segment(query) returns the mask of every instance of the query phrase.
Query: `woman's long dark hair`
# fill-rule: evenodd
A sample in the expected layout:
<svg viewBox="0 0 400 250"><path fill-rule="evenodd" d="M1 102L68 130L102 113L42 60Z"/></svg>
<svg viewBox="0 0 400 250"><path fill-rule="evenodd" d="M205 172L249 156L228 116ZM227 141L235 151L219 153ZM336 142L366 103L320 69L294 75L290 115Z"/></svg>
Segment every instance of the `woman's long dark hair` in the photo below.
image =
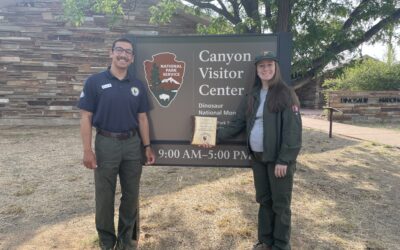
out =
<svg viewBox="0 0 400 250"><path fill-rule="evenodd" d="M286 84L282 78L280 68L278 63L275 61L275 72L274 76L268 83L268 90L267 107L270 112L279 112L283 110L287 107L294 105L299 106L300 104L297 96L293 89ZM257 73L257 67L256 70L254 83L252 87L251 92L252 93L257 89L262 87L262 83ZM252 97L253 96L249 96L248 109L248 114L252 114L254 110L253 111L254 101Z"/></svg>

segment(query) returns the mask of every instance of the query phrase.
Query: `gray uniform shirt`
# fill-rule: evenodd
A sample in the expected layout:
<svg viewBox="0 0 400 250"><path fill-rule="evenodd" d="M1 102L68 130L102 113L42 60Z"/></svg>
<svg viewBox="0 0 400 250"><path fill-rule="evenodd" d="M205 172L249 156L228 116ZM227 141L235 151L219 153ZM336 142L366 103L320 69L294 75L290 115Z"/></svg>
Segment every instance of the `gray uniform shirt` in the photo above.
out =
<svg viewBox="0 0 400 250"><path fill-rule="evenodd" d="M263 117L264 105L266 98L266 97L268 90L266 89L261 89L260 94L260 102L259 106L257 110L256 117L254 125L251 130L250 137L250 146L252 151L257 152L263 152L264 148L263 141Z"/></svg>

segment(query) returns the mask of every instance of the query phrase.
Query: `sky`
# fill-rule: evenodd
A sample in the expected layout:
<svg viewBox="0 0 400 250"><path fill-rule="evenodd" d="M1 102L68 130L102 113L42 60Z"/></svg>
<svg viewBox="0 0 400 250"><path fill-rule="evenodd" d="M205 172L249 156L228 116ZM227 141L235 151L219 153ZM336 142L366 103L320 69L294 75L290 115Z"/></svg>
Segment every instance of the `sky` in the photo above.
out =
<svg viewBox="0 0 400 250"><path fill-rule="evenodd" d="M365 44L361 45L362 53L364 55L368 55L373 57L382 61L386 61L387 57L387 46L382 43L376 43L378 44L371 45L367 45ZM398 62L400 62L400 46L395 46L395 60Z"/></svg>

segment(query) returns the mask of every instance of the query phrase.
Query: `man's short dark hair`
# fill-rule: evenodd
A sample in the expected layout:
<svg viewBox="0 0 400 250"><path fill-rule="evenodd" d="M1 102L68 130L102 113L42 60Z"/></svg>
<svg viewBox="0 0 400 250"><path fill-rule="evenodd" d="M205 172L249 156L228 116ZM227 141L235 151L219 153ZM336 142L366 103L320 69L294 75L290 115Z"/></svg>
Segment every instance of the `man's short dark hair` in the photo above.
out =
<svg viewBox="0 0 400 250"><path fill-rule="evenodd" d="M114 50L115 46L116 43L119 42L124 42L129 43L132 47L132 48L134 47L132 41L126 38L120 38L116 40L115 40L112 45L112 50Z"/></svg>

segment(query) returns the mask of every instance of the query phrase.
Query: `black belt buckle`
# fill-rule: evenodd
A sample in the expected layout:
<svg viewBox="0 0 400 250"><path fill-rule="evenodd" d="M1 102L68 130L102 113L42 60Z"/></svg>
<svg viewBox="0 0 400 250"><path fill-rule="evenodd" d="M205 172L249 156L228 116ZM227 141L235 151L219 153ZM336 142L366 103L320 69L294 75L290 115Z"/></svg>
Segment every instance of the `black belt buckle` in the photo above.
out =
<svg viewBox="0 0 400 250"><path fill-rule="evenodd" d="M129 138L134 136L135 134L135 133L133 130L128 132L122 133L116 133L116 137L117 139L122 140L129 139Z"/></svg>
<svg viewBox="0 0 400 250"><path fill-rule="evenodd" d="M128 133L116 133L115 138L117 138L119 140L124 140L129 138L130 137Z"/></svg>

